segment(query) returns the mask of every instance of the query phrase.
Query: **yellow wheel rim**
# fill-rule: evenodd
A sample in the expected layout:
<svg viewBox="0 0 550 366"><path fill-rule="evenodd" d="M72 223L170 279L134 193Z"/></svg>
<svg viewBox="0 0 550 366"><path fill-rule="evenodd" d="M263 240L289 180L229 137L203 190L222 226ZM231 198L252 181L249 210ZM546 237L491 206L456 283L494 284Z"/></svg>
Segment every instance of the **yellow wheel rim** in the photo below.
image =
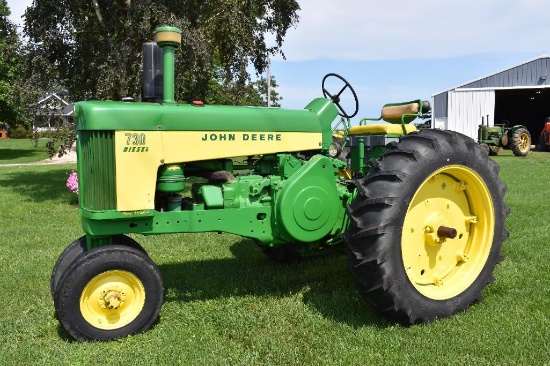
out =
<svg viewBox="0 0 550 366"><path fill-rule="evenodd" d="M91 279L82 292L80 299L80 311L85 320L94 327L104 330L109 330L118 329L127 325L134 321L143 309L145 302L145 290L140 280L133 274L127 271L115 270L111 270L100 274Z"/></svg>
<svg viewBox="0 0 550 366"><path fill-rule="evenodd" d="M530 146L530 139L527 133L522 133L520 136L519 142L518 144L522 152L527 151Z"/></svg>
<svg viewBox="0 0 550 366"><path fill-rule="evenodd" d="M450 165L436 171L422 183L412 199L405 216L401 246L404 267L411 284L424 296L436 300L449 299L462 293L476 280L486 263L491 249L495 224L495 214L490 192L481 177L474 171L464 166Z"/></svg>
<svg viewBox="0 0 550 366"><path fill-rule="evenodd" d="M338 172L339 177L341 177L345 179L351 179L352 177L351 170L348 168L344 169L340 168Z"/></svg>

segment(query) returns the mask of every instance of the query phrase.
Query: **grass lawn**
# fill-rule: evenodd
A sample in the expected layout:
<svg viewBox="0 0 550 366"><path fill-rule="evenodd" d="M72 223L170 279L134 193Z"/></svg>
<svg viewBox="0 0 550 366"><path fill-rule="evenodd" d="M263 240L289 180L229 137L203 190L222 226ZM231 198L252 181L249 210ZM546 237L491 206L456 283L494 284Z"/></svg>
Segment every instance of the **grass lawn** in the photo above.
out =
<svg viewBox="0 0 550 366"><path fill-rule="evenodd" d="M16 164L33 162L43 160L48 158L48 155L46 151L46 145L47 139L40 139L37 147L34 147L33 142L29 139L0 139L0 164Z"/></svg>
<svg viewBox="0 0 550 366"><path fill-rule="evenodd" d="M161 365L182 364L199 365L246 364L287 365L291 364L356 365L404 364L541 365L550 363L550 246L548 240L550 229L550 200L547 189L550 179L550 153L531 152L526 158L517 158L506 151L494 158L501 166L501 178L509 185L505 200L512 210L506 225L511 235L502 248L506 259L495 270L496 282L486 287L484 301L449 319L440 320L428 325L404 327L382 317L366 304L355 291L343 256L319 259L293 265L279 265L269 262L250 240L227 234L191 234L135 237L159 266L165 282L166 297L159 321L146 333L116 341L103 343L81 343L72 341L59 325L55 317L49 287L51 269L59 253L82 233L76 205L70 203L71 194L65 187L66 176L76 164L0 167L0 309L0 360L3 365L39 364L58 365L120 364L129 365ZM4 160L4 149L0 140L0 158Z"/></svg>

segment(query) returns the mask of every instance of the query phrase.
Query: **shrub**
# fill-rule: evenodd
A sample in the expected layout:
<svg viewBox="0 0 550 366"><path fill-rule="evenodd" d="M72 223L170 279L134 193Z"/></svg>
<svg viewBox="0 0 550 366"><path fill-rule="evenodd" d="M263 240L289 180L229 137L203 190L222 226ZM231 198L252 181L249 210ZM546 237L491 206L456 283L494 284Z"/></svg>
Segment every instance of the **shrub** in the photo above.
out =
<svg viewBox="0 0 550 366"><path fill-rule="evenodd" d="M22 125L18 125L17 127L13 128L11 128L9 134L8 138L18 139L32 138L32 133Z"/></svg>

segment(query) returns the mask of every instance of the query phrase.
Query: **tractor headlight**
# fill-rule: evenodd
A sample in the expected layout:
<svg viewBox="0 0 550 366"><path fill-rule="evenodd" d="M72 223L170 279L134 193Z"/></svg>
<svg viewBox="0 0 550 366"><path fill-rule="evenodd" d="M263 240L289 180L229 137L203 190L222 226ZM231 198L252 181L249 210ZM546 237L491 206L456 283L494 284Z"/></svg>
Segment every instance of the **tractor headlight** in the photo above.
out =
<svg viewBox="0 0 550 366"><path fill-rule="evenodd" d="M331 158L335 158L342 152L342 148L340 144L336 142L332 142L328 147L328 154Z"/></svg>

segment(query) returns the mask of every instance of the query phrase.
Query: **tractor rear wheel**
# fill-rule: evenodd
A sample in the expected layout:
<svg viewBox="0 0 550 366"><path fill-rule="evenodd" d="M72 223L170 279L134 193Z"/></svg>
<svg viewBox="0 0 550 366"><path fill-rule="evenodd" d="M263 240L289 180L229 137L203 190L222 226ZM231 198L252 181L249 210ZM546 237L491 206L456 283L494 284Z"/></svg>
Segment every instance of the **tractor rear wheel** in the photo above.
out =
<svg viewBox="0 0 550 366"><path fill-rule="evenodd" d="M159 270L152 260L142 251L122 245L107 245L84 252L65 272L60 279L54 300L57 317L65 330L74 338L81 341L93 341L111 340L147 330L157 318L163 302L164 290L162 278Z"/></svg>
<svg viewBox="0 0 550 366"><path fill-rule="evenodd" d="M519 156L525 156L529 153L531 146L531 136L529 132L526 128L519 128L513 132L511 142L510 141L512 152L513 150L514 155Z"/></svg>
<svg viewBox="0 0 550 366"><path fill-rule="evenodd" d="M388 150L379 159L371 161L373 167L363 179L358 180L358 196L348 208L350 226L346 234L346 242L350 253L348 262L356 287L363 297L379 311L405 324L423 323L451 316L483 298L481 293L486 284L493 281L493 268L502 260L501 247L508 234L503 225L510 209L502 200L507 186L498 178L499 166L491 160L481 146L468 137L456 132L427 129L402 137L399 142L388 144Z"/></svg>

